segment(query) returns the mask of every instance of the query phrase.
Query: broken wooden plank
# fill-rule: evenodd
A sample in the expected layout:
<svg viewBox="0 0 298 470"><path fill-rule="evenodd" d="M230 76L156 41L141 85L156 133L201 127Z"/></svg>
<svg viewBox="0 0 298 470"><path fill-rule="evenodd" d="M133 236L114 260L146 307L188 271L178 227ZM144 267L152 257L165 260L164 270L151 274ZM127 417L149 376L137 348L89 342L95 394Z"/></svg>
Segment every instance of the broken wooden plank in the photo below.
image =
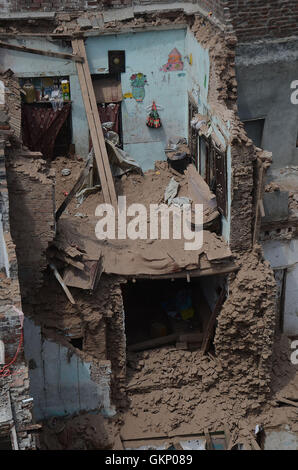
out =
<svg viewBox="0 0 298 470"><path fill-rule="evenodd" d="M91 78L84 42L80 39L76 39L72 41L73 51L78 54L81 54L84 59L84 64L76 63L78 75L82 93L82 96L86 112L91 137L95 154L95 158L101 182L104 199L106 203L111 203L116 209L117 205L117 200L113 177L111 170L100 120L94 91Z"/></svg>
<svg viewBox="0 0 298 470"><path fill-rule="evenodd" d="M223 289L218 299L213 312L209 320L204 336L201 349L201 350L204 355L207 351L209 347L211 339L217 316L217 315L221 308L225 298L225 290Z"/></svg>
<svg viewBox="0 0 298 470"><path fill-rule="evenodd" d="M276 401L284 404L298 408L298 403L295 402L291 400L287 399L283 397L280 397L279 399L278 397Z"/></svg>
<svg viewBox="0 0 298 470"><path fill-rule="evenodd" d="M157 338L152 339L132 345L128 346L128 351L141 351L147 349L153 349L153 348L173 343L177 341L179 337L179 334L175 333L177 334L173 334Z"/></svg>
<svg viewBox="0 0 298 470"><path fill-rule="evenodd" d="M160 337L141 342L128 346L128 351L141 351L147 349L152 349L161 346L177 342L187 342L189 339L196 338L196 340L202 340L203 336L199 331L198 333L184 334L179 333L175 333L170 335Z"/></svg>
<svg viewBox="0 0 298 470"><path fill-rule="evenodd" d="M36 431L40 430L43 426L40 424L31 424L23 426L19 428L18 427L18 432L32 431Z"/></svg>
<svg viewBox="0 0 298 470"><path fill-rule="evenodd" d="M58 209L55 214L55 220L57 221L68 205L76 193L80 188L87 177L90 171L90 169L92 165L93 160L93 156L92 152L90 152L84 168L81 172L81 173L78 179L72 189L66 197Z"/></svg>
<svg viewBox="0 0 298 470"><path fill-rule="evenodd" d="M45 50L31 48L24 46L16 45L0 41L0 47L3 48L17 51L30 53L40 55L53 57L62 59L66 59L74 61L79 63L83 63L84 62L84 58L76 54L72 54Z"/></svg>
<svg viewBox="0 0 298 470"><path fill-rule="evenodd" d="M63 281L63 280L58 271L55 265L51 263L50 266L53 271L56 278L62 287L67 297L72 304L74 304L76 303L71 293L68 288Z"/></svg>

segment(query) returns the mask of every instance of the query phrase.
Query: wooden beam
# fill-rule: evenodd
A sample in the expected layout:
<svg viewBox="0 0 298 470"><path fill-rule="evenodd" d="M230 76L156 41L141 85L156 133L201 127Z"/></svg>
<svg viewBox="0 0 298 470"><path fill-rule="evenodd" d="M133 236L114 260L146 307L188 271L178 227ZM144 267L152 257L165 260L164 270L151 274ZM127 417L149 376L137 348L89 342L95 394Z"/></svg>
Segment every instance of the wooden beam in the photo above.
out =
<svg viewBox="0 0 298 470"><path fill-rule="evenodd" d="M66 285L65 284L57 269L55 265L51 263L50 266L53 271L56 278L60 284L64 291L67 297L72 304L74 304L76 303L70 291Z"/></svg>
<svg viewBox="0 0 298 470"><path fill-rule="evenodd" d="M259 242L258 241L261 223L261 220L262 212L264 209L263 204L261 204L262 199L262 195L264 183L264 167L263 163L258 160L257 161L257 165L259 166L258 171L258 183L256 198L256 208L253 235L253 245L254 245Z"/></svg>
<svg viewBox="0 0 298 470"><path fill-rule="evenodd" d="M295 402L291 400L284 398L285 397L280 397L279 399L278 397L276 401L284 404L298 408L298 403Z"/></svg>
<svg viewBox="0 0 298 470"><path fill-rule="evenodd" d="M127 275L126 278L131 279L150 279L154 280L163 279L178 279L182 278L187 279L187 277L192 278L219 275L228 274L239 270L239 266L236 266L233 262L225 267L216 267L216 266L209 268L203 269L183 270L176 272L169 273L156 275L154 274L145 274L131 275Z"/></svg>
<svg viewBox="0 0 298 470"><path fill-rule="evenodd" d="M185 333L186 334L177 333L152 339L138 343L128 346L128 351L140 351L148 349L152 349L161 346L173 343L177 341L184 342L196 340L197 341L202 341L203 335L199 332L189 334Z"/></svg>
<svg viewBox="0 0 298 470"><path fill-rule="evenodd" d="M53 57L63 59L71 60L79 63L83 63L84 59L80 56L76 54L72 54L50 51L46 51L38 49L31 48L24 46L17 45L6 43L2 41L0 41L0 47L3 48L17 51L30 53L40 55Z"/></svg>
<svg viewBox="0 0 298 470"><path fill-rule="evenodd" d="M23 426L19 428L18 429L19 432L34 431L36 431L40 430L43 426L40 424L30 424Z"/></svg>
<svg viewBox="0 0 298 470"><path fill-rule="evenodd" d="M101 124L98 111L94 90L92 82L86 54L84 42L80 39L76 39L72 41L72 45L74 53L79 54L84 58L84 64L76 63L79 81L80 83L82 94L92 141L95 155L95 158L99 174L104 198L105 202L112 204L116 209L117 205L117 200L114 183L107 152Z"/></svg>
<svg viewBox="0 0 298 470"><path fill-rule="evenodd" d="M207 444L206 450L213 450L213 445L209 430L210 429L206 428L204 430L204 434L206 438L206 446Z"/></svg>

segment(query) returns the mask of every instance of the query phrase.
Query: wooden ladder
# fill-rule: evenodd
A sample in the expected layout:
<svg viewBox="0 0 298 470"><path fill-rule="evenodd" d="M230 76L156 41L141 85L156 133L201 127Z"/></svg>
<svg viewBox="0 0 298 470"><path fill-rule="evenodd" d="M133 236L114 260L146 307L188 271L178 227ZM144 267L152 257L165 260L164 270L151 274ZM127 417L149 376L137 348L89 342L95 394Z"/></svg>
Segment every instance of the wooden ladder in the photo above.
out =
<svg viewBox="0 0 298 470"><path fill-rule="evenodd" d="M98 111L95 95L90 73L84 42L82 39L74 39L72 42L73 54L83 57L84 63L76 62L76 64L81 90L91 137L97 166L103 193L104 201L110 204L116 209L117 205L117 198L114 183L107 152L101 123Z"/></svg>

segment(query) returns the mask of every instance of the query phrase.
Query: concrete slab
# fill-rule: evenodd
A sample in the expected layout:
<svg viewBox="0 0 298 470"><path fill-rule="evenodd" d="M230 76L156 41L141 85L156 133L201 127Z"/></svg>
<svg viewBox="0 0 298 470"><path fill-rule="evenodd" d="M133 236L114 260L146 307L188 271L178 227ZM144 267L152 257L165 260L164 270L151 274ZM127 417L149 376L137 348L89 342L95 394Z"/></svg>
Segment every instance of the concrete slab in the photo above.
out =
<svg viewBox="0 0 298 470"><path fill-rule="evenodd" d="M29 11L31 12L22 12L6 13L2 13L1 16L1 20L18 20L39 19L54 19L56 15L56 12L35 12Z"/></svg>

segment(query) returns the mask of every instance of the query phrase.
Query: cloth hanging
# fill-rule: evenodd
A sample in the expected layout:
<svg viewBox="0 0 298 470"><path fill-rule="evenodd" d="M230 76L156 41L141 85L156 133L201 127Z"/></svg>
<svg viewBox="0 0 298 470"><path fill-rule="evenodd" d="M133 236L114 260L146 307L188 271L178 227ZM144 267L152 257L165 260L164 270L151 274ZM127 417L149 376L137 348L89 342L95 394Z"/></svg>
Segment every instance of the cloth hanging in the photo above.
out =
<svg viewBox="0 0 298 470"><path fill-rule="evenodd" d="M32 151L40 151L43 155L45 159L52 160L55 142L57 136L68 116L70 112L71 106L70 102L63 105L61 110L55 110L51 107L47 107L31 104L24 104L22 107L22 136L24 145L28 147Z"/></svg>
<svg viewBox="0 0 298 470"><path fill-rule="evenodd" d="M101 124L105 123L106 122L112 122L114 123L110 130L114 131L115 132L119 135L119 115L120 107L119 103L112 103L114 104L110 104L103 106L100 104L98 104L98 108Z"/></svg>

